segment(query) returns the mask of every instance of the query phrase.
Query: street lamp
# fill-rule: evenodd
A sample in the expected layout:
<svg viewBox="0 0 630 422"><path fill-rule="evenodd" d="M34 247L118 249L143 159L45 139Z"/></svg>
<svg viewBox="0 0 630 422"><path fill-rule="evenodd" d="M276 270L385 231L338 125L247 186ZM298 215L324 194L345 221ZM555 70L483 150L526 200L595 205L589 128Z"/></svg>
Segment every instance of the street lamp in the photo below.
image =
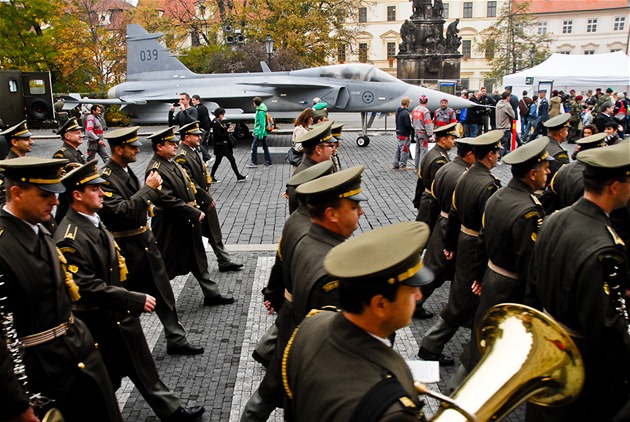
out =
<svg viewBox="0 0 630 422"><path fill-rule="evenodd" d="M530 49L530 67L533 67L536 53L536 49L535 44L532 44L531 48Z"/></svg>
<svg viewBox="0 0 630 422"><path fill-rule="evenodd" d="M274 41L268 32L266 39L264 40L265 48L266 51L268 55L269 67L271 67L271 58L274 51Z"/></svg>

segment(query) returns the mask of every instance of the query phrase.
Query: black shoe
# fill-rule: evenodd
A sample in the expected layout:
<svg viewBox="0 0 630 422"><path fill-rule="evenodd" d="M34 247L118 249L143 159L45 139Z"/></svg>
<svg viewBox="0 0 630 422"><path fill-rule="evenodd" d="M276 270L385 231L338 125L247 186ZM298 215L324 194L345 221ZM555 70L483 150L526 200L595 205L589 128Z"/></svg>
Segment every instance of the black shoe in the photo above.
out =
<svg viewBox="0 0 630 422"><path fill-rule="evenodd" d="M422 307L417 307L415 311L414 312L413 317L420 319L428 319L433 317L434 315L433 313L426 310Z"/></svg>
<svg viewBox="0 0 630 422"><path fill-rule="evenodd" d="M191 345L190 343L186 343L185 345L181 346L167 346L167 354L172 355L196 355L201 354L205 351L203 347Z"/></svg>
<svg viewBox="0 0 630 422"><path fill-rule="evenodd" d="M421 346L418 353L418 357L426 361L438 361L441 365L446 366L454 366L454 358L443 354L437 354L430 352L422 347Z"/></svg>
<svg viewBox="0 0 630 422"><path fill-rule="evenodd" d="M186 407L180 406L175 412L162 420L165 422L180 422L195 421L205 412L205 408L202 406L196 406Z"/></svg>
<svg viewBox="0 0 630 422"><path fill-rule="evenodd" d="M267 368L270 362L270 361L262 357L259 353L254 350L252 354L252 358L256 361L262 365L266 368Z"/></svg>
<svg viewBox="0 0 630 422"><path fill-rule="evenodd" d="M247 179L248 177L248 175L239 175L241 176L237 176L237 182L241 182Z"/></svg>
<svg viewBox="0 0 630 422"><path fill-rule="evenodd" d="M229 297L223 296L220 294L218 295L204 298L204 306L226 305L231 304L235 302L235 300L233 297Z"/></svg>
<svg viewBox="0 0 630 422"><path fill-rule="evenodd" d="M239 271L243 269L243 264L236 263L232 262L222 266L219 266L219 272Z"/></svg>

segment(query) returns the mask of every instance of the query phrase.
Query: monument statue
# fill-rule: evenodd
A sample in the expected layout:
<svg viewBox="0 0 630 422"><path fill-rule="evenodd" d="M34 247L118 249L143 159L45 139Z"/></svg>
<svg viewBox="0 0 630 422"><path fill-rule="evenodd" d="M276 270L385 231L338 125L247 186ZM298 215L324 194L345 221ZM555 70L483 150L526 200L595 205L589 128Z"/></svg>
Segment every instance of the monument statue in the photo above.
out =
<svg viewBox="0 0 630 422"><path fill-rule="evenodd" d="M412 52L414 48L416 41L416 35L415 37L416 28L415 24L407 19L401 26L400 34L402 39L402 43L400 45L400 52Z"/></svg>
<svg viewBox="0 0 630 422"><path fill-rule="evenodd" d="M441 0L434 0L433 11L433 17L436 18L442 18L443 16L444 8L443 1Z"/></svg>
<svg viewBox="0 0 630 422"><path fill-rule="evenodd" d="M457 52L459 47L461 44L461 38L458 34L459 30L457 26L459 22L459 19L456 20L449 24L447 28L446 43L446 50L449 52Z"/></svg>

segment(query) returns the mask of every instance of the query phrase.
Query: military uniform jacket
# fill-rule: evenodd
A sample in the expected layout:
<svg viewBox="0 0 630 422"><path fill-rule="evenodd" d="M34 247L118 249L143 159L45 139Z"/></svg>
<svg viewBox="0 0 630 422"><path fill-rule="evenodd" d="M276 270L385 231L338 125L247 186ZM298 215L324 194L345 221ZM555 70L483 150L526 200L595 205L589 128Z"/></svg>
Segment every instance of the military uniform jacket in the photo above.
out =
<svg viewBox="0 0 630 422"><path fill-rule="evenodd" d="M59 159L65 159L69 160L69 163L75 163L84 164L87 162L81 151L64 142L60 149L54 154L52 158ZM59 224L67 212L69 206L68 198L64 195L59 195L59 203L57 206L55 214L55 219Z"/></svg>
<svg viewBox="0 0 630 422"><path fill-rule="evenodd" d="M546 214L549 215L555 211L565 208L575 203L579 198L583 196L584 190L583 175L584 165L579 162L572 162L561 167L552 178L550 184L541 197L541 201L543 204Z"/></svg>
<svg viewBox="0 0 630 422"><path fill-rule="evenodd" d="M194 186L183 168L173 161L169 161L155 153L147 166L146 177L152 171L158 171L163 180L156 203L155 214L151 222L154 233L170 279L178 275L183 275L195 270L202 274L207 268L207 259L202 239L202 233L199 219L201 212L195 205Z"/></svg>
<svg viewBox="0 0 630 422"><path fill-rule="evenodd" d="M415 390L411 373L403 358L395 351L345 318L342 313L321 312L306 319L301 325L288 352L287 370L285 380L294 398L288 402L294 420L327 422L338 421L350 421L352 416L361 400L372 387L388 376L395 376L407 394L386 410L379 420L384 421L417 421L420 408L418 396Z"/></svg>
<svg viewBox="0 0 630 422"><path fill-rule="evenodd" d="M0 210L0 271L6 294L8 311L13 313L15 328L19 337L40 333L68 321L71 315L71 304L65 285L65 274L59 260L59 255L48 232L40 225L40 236L36 235L32 228L4 210ZM94 346L94 341L88 329L82 321L76 318L65 334L39 345L25 348L23 358L28 378L28 386L31 393L37 392L54 399L63 399L76 393L69 390L79 372L91 377L95 382L100 394L105 400L110 413L103 418L114 421L121 421L111 384L99 353ZM0 397L0 414L4 418L10 418L24 411L28 405L28 399L13 372L13 363L3 344L0 348Z"/></svg>
<svg viewBox="0 0 630 422"><path fill-rule="evenodd" d="M296 192L296 186L287 186L287 191L289 203L289 212L292 213L298 208L299 204L298 200L298 196ZM310 167L318 163L314 161L314 160L305 154L299 166L294 170L293 176Z"/></svg>
<svg viewBox="0 0 630 422"><path fill-rule="evenodd" d="M413 202L418 209L418 216L416 220L427 223L432 230L439 214L439 209L434 199L431 194L432 183L438 170L443 166L450 161L447 151L440 145L436 144L432 149L423 156L420 164L419 175L416 188L416 195Z"/></svg>
<svg viewBox="0 0 630 422"><path fill-rule="evenodd" d="M550 156L554 157L554 161L550 161L549 164L550 173L547 179L547 185L549 185L556 172L564 165L569 163L569 157L567 152L558 142L558 141L550 137L549 138L549 143L547 147L547 150Z"/></svg>
<svg viewBox="0 0 630 422"><path fill-rule="evenodd" d="M114 161L110 159L101 170L100 174L105 181L101 186L105 194L102 208L99 214L107 228L114 233L132 233L148 225L147 216L148 211L159 197L159 191L147 185L141 187L138 179L131 168L127 167L127 171ZM175 304L175 299L163 259L152 231L148 228L146 231L133 235L117 236L117 242L126 261L128 271L127 280L124 285L128 290L138 291L161 297L166 306L172 309Z"/></svg>
<svg viewBox="0 0 630 422"><path fill-rule="evenodd" d="M222 241L222 235L216 206L211 206L213 199L209 192L211 182L211 178L206 165L199 154L186 144L180 143L175 160L186 172L196 188L195 199L200 208L206 215L201 224L203 236L212 237L217 244Z"/></svg>
<svg viewBox="0 0 630 422"><path fill-rule="evenodd" d="M625 320L615 309L615 294L611 289L613 283L608 278L602 262L605 256L610 256L620 267L616 272L624 278L627 263L626 250L623 242L610 226L610 222L604 211L586 198L582 198L573 205L557 212L545 219L539 231L533 258L533 264L527 287L527 304L543 309L559 322L580 334L583 338L574 338L580 350L585 364L586 380L581 394L576 401L558 410L570 417L564 418L556 417L547 420L607 420L617 410L606 406L614 389L613 384L615 380L626 379L630 373L628 359L630 352L630 338ZM625 290L625 280L621 279L621 286ZM591 405L598 402L597 409ZM625 389L617 387L616 392Z"/></svg>

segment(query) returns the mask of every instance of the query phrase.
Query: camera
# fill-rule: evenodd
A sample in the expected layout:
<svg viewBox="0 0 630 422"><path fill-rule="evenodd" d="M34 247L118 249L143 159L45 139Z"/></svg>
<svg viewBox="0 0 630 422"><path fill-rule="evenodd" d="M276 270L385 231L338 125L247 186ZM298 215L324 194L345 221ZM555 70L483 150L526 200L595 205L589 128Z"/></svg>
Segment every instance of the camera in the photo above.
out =
<svg viewBox="0 0 630 422"><path fill-rule="evenodd" d="M174 103L173 104L174 107L179 107L180 105L180 103L178 102L176 102Z"/></svg>

